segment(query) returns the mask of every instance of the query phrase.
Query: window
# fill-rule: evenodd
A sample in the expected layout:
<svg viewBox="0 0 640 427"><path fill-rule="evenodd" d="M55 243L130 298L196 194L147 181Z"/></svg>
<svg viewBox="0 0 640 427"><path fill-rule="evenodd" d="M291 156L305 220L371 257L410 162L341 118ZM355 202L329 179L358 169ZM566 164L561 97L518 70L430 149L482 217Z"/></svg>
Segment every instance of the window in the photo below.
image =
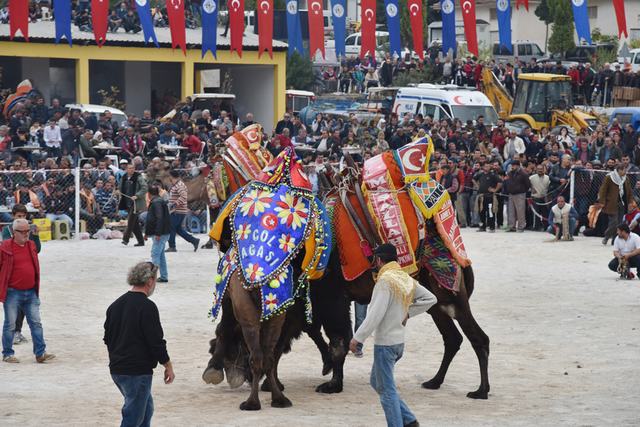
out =
<svg viewBox="0 0 640 427"><path fill-rule="evenodd" d="M598 6L588 6L587 8L588 14L588 18L591 19L596 20L598 17Z"/></svg>
<svg viewBox="0 0 640 427"><path fill-rule="evenodd" d="M532 54L535 56L539 56L543 55L543 53L537 44L532 44Z"/></svg>
<svg viewBox="0 0 640 427"><path fill-rule="evenodd" d="M523 45L518 45L518 55L521 56L531 56L532 54L531 45L529 44L521 44Z"/></svg>
<svg viewBox="0 0 640 427"><path fill-rule="evenodd" d="M634 64L640 64L640 53L636 53L633 61Z"/></svg>
<svg viewBox="0 0 640 427"><path fill-rule="evenodd" d="M356 40L357 36L351 36L347 38L345 42L345 45L349 46L353 46L356 45Z"/></svg>

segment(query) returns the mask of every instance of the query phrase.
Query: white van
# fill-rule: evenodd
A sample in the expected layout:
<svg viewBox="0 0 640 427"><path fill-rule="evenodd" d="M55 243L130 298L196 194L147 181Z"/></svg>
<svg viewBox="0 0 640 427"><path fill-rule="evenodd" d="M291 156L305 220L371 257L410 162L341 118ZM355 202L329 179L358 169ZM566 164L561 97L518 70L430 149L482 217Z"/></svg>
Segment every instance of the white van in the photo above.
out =
<svg viewBox="0 0 640 427"><path fill-rule="evenodd" d="M498 43L493 43L492 56L498 62L513 62L517 58L521 61L528 63L532 58L537 60L546 55L536 43L526 40L518 40L513 42L512 47L512 52L510 52L504 47Z"/></svg>
<svg viewBox="0 0 640 427"><path fill-rule="evenodd" d="M631 65L631 69L633 73L640 71L640 49L633 49L631 50L630 51L630 57L629 61ZM622 60L621 63L625 63Z"/></svg>
<svg viewBox="0 0 640 427"><path fill-rule="evenodd" d="M356 56L360 55L361 43L361 33L357 32L350 35L345 39L345 50L347 56ZM376 31L376 49L378 49L383 45L389 42L389 33L385 31Z"/></svg>
<svg viewBox="0 0 640 427"><path fill-rule="evenodd" d="M98 120L101 113L108 111L112 114L112 122L120 124L127 121L127 117L126 113L118 109L112 107L100 105L90 104L66 104L64 107L70 110L80 110L82 113L87 112L91 113Z"/></svg>
<svg viewBox="0 0 640 427"><path fill-rule="evenodd" d="M478 116L483 115L485 125L496 125L498 118L495 109L485 94L479 91L454 85L420 84L416 87L410 87L400 88L396 95L392 111L400 118L406 113L414 115L419 113L426 117L428 115L437 120L458 118L464 123L469 120L476 120Z"/></svg>

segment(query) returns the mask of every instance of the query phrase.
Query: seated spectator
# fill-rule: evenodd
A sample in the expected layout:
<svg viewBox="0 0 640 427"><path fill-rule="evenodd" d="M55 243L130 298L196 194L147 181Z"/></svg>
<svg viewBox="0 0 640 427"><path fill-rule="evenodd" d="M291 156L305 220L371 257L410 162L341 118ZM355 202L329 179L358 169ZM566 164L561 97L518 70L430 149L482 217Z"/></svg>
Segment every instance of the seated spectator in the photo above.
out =
<svg viewBox="0 0 640 427"><path fill-rule="evenodd" d="M610 262L608 266L611 271L618 272L621 264L623 265L627 280L635 277L629 268L636 268L636 274L638 274L638 268L640 268L640 237L638 234L631 232L629 226L626 224L620 224L617 228L617 236L614 241L614 257Z"/></svg>
<svg viewBox="0 0 640 427"><path fill-rule="evenodd" d="M58 220L67 221L69 228L73 227L73 221L71 217L72 213L72 205L74 202L74 197L69 197L60 186L56 186L53 190L52 194L45 201L46 218L53 222Z"/></svg>
<svg viewBox="0 0 640 427"><path fill-rule="evenodd" d="M89 14L86 10L81 11L76 17L74 22L80 31L87 32L91 32L92 30L92 25L91 20Z"/></svg>
<svg viewBox="0 0 640 427"><path fill-rule="evenodd" d="M137 155L143 154L142 153L144 146L140 135L135 133L133 127L127 127L125 132L123 135L119 130L119 144L122 149L121 153L123 157L127 159L131 159Z"/></svg>
<svg viewBox="0 0 640 427"><path fill-rule="evenodd" d="M20 204L27 205L31 204L34 209L41 209L42 207L40 201L38 197L34 191L32 191L32 183L28 182L24 182L17 185L17 189L14 195L15 199L15 203Z"/></svg>
<svg viewBox="0 0 640 427"><path fill-rule="evenodd" d="M549 214L548 221L549 226L546 230L555 236L555 240L560 240L566 230L563 229L564 225L563 221L565 217L568 217L569 231L568 229L569 240L573 240L578 218L578 213L573 206L567 203L562 195L557 198L557 204L552 207Z"/></svg>
<svg viewBox="0 0 640 427"><path fill-rule="evenodd" d="M101 156L93 149L92 139L93 141L93 133L90 129L86 129L84 133L80 137L78 140L79 147L81 151L80 152L80 157L85 158L92 158L97 159Z"/></svg>
<svg viewBox="0 0 640 427"><path fill-rule="evenodd" d="M103 226L104 222L99 209L99 205L97 204L96 199L91 190L92 186L91 183L84 183L80 192L80 200L81 204L80 215L81 219L87 222L87 231L91 234L93 234Z"/></svg>
<svg viewBox="0 0 640 427"><path fill-rule="evenodd" d="M129 9L126 14L122 21L122 25L126 33L132 32L132 33L136 34L141 31L141 26L137 14L133 10Z"/></svg>
<svg viewBox="0 0 640 427"><path fill-rule="evenodd" d="M182 146L187 147L189 153L200 154L203 147L202 141L196 136L195 136L192 128L185 129L185 136L182 142Z"/></svg>
<svg viewBox="0 0 640 427"><path fill-rule="evenodd" d="M114 33L118 31L118 30L122 25L123 21L118 15L116 10L112 9L110 14L108 18L108 25L109 31Z"/></svg>
<svg viewBox="0 0 640 427"><path fill-rule="evenodd" d="M114 219L117 218L117 209L118 201L114 194L114 183L108 181L95 193L95 199L99 209L102 215L110 219Z"/></svg>

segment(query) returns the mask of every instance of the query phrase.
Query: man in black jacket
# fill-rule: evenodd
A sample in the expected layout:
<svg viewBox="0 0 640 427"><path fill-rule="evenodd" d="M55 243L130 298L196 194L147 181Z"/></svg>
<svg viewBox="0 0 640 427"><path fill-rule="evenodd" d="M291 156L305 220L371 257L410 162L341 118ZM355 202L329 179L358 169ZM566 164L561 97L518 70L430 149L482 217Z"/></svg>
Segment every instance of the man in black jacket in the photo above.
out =
<svg viewBox="0 0 640 427"><path fill-rule="evenodd" d="M510 165L511 169L504 179L503 188L508 195L508 214L509 232L523 232L526 224L526 194L530 187L530 182L529 177L521 166L520 161L515 160ZM517 220L517 229L516 227Z"/></svg>
<svg viewBox="0 0 640 427"><path fill-rule="evenodd" d="M160 277L157 281L163 283L168 282L168 276L167 265L165 255L165 247L170 235L171 228L169 211L167 201L160 196L160 184L154 183L149 186L148 192L150 200L145 228L145 236L152 236L152 240L151 257L154 264L160 268Z"/></svg>
<svg viewBox="0 0 640 427"><path fill-rule="evenodd" d="M136 246L144 246L144 241L142 231L138 220L139 214L145 210L146 206L145 196L147 192L147 183L143 176L135 170L134 164L127 164L126 170L126 174L122 176L119 190L121 197L118 209L128 211L127 227L123 236L122 244L127 245L133 232L137 240Z"/></svg>
<svg viewBox="0 0 640 427"><path fill-rule="evenodd" d="M149 426L154 409L151 389L153 370L159 362L165 367L164 381L167 385L173 382L175 375L166 347L157 307L149 298L153 293L156 285L157 266L150 262L141 262L130 269L127 279L131 289L111 304L106 313L104 341L108 348L110 373L114 382L124 397L124 404L122 408L122 426Z"/></svg>

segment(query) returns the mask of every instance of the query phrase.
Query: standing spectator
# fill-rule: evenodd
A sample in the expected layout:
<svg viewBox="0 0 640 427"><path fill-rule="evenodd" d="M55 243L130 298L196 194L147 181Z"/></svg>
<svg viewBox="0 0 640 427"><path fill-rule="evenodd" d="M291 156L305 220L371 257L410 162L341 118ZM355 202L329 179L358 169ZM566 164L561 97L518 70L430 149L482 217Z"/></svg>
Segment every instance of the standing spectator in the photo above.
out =
<svg viewBox="0 0 640 427"><path fill-rule="evenodd" d="M145 196L147 192L147 183L143 176L135 170L135 165L131 164L127 164L126 169L126 174L122 176L120 184L120 190L121 197L119 205L119 210L128 210L128 218L127 227L123 236L122 244L127 245L133 232L137 240L136 246L144 246L144 241L142 232L139 221L139 214L145 210L146 206Z"/></svg>
<svg viewBox="0 0 640 427"><path fill-rule="evenodd" d="M617 226L622 223L622 219L633 199L631 186L626 176L626 169L624 165L618 164L613 171L608 174L599 190L598 197L598 203L602 208L602 212L608 216L608 227L602 242L605 246L609 239L613 239L615 235Z"/></svg>
<svg viewBox="0 0 640 427"><path fill-rule="evenodd" d="M33 343L33 348L37 363L43 363L54 358L55 355L47 353L40 316L39 306L40 270L36 245L33 241L29 240L30 226L26 219L15 219L12 224L13 237L0 243L0 299L3 303L5 316L2 335L3 361L10 363L19 363L19 359L14 356L13 343L17 317L19 309L25 313L31 332Z"/></svg>
<svg viewBox="0 0 640 427"><path fill-rule="evenodd" d="M518 160L514 160L511 164L511 170L506 175L503 184L505 191L508 195L508 219L509 227L508 232L523 232L526 224L525 220L526 216L526 194L530 187L530 179Z"/></svg>
<svg viewBox="0 0 640 427"><path fill-rule="evenodd" d="M136 265L129 271L127 279L131 289L108 307L106 314L104 339L109 355L109 366L112 379L125 399L122 409L122 426L149 426L154 409L151 393L153 370L160 362L165 368L163 381L167 384L172 383L175 377L171 361L167 352L166 345L157 307L149 298L154 292L156 285L157 266L149 262L143 262Z"/></svg>
<svg viewBox="0 0 640 427"><path fill-rule="evenodd" d="M586 63L584 69L582 73L582 83L583 91L586 105L591 105L593 93L596 81L597 76L590 63Z"/></svg>
<svg viewBox="0 0 640 427"><path fill-rule="evenodd" d="M544 165L540 164L536 166L536 173L529 177L533 206L536 211L542 218L546 218L547 206L547 195L549 190L550 182L548 175L546 175Z"/></svg>
<svg viewBox="0 0 640 427"><path fill-rule="evenodd" d="M284 129L285 128L289 129L290 136L291 135L293 135L294 126L292 121L291 120L291 114L289 113L285 113L283 117L283 120L278 121L276 125L276 129L275 130L276 134L282 134Z"/></svg>
<svg viewBox="0 0 640 427"><path fill-rule="evenodd" d="M192 244L194 248L194 252L197 251L200 241L185 230L183 226L184 217L190 212L187 205L188 197L187 187L181 179L178 171L174 169L170 171L170 180L172 184L169 197L169 207L171 215L171 230L169 240L169 248L166 252L177 252L175 238L177 234L187 241Z"/></svg>
<svg viewBox="0 0 640 427"><path fill-rule="evenodd" d="M60 151L62 140L60 127L57 124L54 119L51 119L48 126L44 128L43 137L46 147L49 156L56 158L60 157Z"/></svg>
<svg viewBox="0 0 640 427"><path fill-rule="evenodd" d="M373 332L375 338L374 353L374 360L371 372L371 386L378 393L388 426L419 426L415 416L398 394L393 376L394 366L403 355L405 336L405 326L408 319L425 312L437 303L437 298L403 271L397 261L397 252L395 246L387 243L378 247L374 252L379 273L365 320L355 334L349 345L351 351L355 353L359 344L363 344Z"/></svg>
<svg viewBox="0 0 640 427"><path fill-rule="evenodd" d="M498 203L496 194L500 189L502 184L499 177L492 168L491 164L487 162L483 166L482 170L478 172L474 175L473 180L478 184L478 207L480 211L480 223L479 232L487 231L487 227L489 227L489 232L495 232L496 218L495 213Z"/></svg>
<svg viewBox="0 0 640 427"><path fill-rule="evenodd" d="M167 201L160 196L160 186L154 183L149 186L148 193L150 198L150 202L145 225L145 235L149 236L153 239L151 253L152 261L160 270L160 277L157 281L163 283L168 282L168 272L165 254L165 246L169 239L171 230L171 225L170 214L168 208Z"/></svg>

